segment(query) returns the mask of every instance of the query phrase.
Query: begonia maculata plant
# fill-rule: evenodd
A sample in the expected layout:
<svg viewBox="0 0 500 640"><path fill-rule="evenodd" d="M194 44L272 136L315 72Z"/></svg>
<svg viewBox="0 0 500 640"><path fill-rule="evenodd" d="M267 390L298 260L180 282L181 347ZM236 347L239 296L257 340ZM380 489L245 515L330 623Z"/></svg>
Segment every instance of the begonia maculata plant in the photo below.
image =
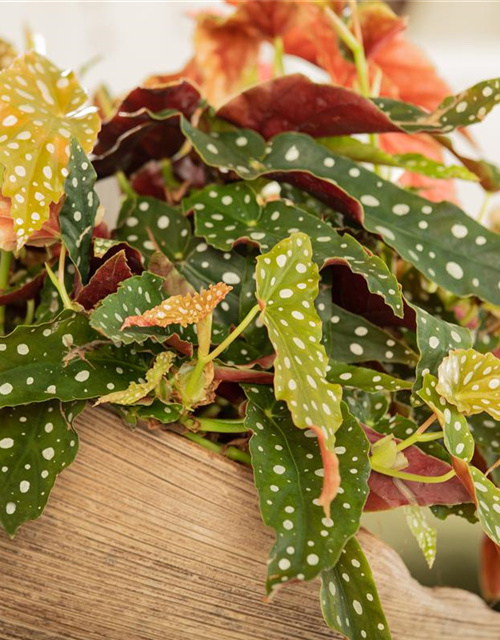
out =
<svg viewBox="0 0 500 640"><path fill-rule="evenodd" d="M487 599L499 598L498 583L491 579L493 562L500 571L500 475L497 468L500 440L500 237L483 222L485 207L464 213L457 197L456 181L476 182L488 196L500 188L500 169L479 158L472 144L469 158L456 149L472 142L474 129L500 101L500 79L485 80L454 95L423 53L405 39L406 22L383 3L232 1L223 15L206 12L197 16L193 59L178 73L153 76L124 96L114 98L101 86L90 102L74 72L60 70L37 50L17 52L4 43L0 79L0 248L0 524L11 537L23 523L41 516L57 476L78 457L77 417L89 405L98 404L122 417L126 425L171 430L191 440L253 469L264 522L277 533L266 573L268 595L295 581L321 579L321 605L326 623L351 640L391 638L368 563L356 538L363 512L405 508L409 527L430 566L436 555L436 534L424 515L429 508L439 518L464 517L484 530L488 562L482 569ZM116 211L104 212L95 189L96 181L115 175L123 195ZM323 84L290 71L292 56L302 58L325 74Z"/></svg>

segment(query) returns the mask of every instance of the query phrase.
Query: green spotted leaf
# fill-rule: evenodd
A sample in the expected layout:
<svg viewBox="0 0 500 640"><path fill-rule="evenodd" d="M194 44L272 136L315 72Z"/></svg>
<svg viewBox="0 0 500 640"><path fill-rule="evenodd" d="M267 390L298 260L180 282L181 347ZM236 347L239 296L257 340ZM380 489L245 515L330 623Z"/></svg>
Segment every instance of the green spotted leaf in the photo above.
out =
<svg viewBox="0 0 500 640"><path fill-rule="evenodd" d="M485 533L498 545L500 545L500 489L495 485L480 471L476 467L468 466L473 483L476 497L477 509L477 516Z"/></svg>
<svg viewBox="0 0 500 640"><path fill-rule="evenodd" d="M457 407L458 411L470 415L485 412L495 419L500 418L500 360L491 353L483 354L473 349L456 349L448 354L443 360L438 369L438 384L435 390L450 403Z"/></svg>
<svg viewBox="0 0 500 640"><path fill-rule="evenodd" d="M143 359L139 356L115 347L105 341L90 326L86 315L65 311L54 321L35 326L19 326L8 336L0 338L0 407L57 399L67 401L98 397L104 389L113 390L123 390L132 381L142 376L147 369Z"/></svg>
<svg viewBox="0 0 500 640"><path fill-rule="evenodd" d="M469 217L457 206L447 201L433 203L384 179L346 158L333 155L323 146L304 134L286 133L278 135L265 145L252 144L235 151L236 133L220 134L215 147L210 136L195 129L189 123L183 122L183 130L207 164L232 170L247 180L270 174L285 181L300 172L311 190L321 190L321 180L327 192L334 192L335 201L362 222L367 231L378 234L406 260L422 273L442 287L460 296L478 296L494 304L500 304L500 271L496 258L500 250L500 237ZM311 175L318 179L319 183L313 186ZM240 135L249 136L249 131L241 131ZM260 153L252 155L254 149Z"/></svg>
<svg viewBox="0 0 500 640"><path fill-rule="evenodd" d="M97 177L92 165L77 140L73 138L71 144L71 154L68 169L69 173L64 184L66 199L59 215L60 226L62 239L68 251L69 256L79 271L84 284L89 272L92 235L99 203L99 199L94 190L94 185Z"/></svg>
<svg viewBox="0 0 500 640"><path fill-rule="evenodd" d="M142 275L130 278L120 283L116 292L107 296L96 310L90 315L90 324L95 330L111 339L116 343L130 344L134 342L141 343L147 339L150 334L142 331L120 330L127 316L134 314L139 315L162 302L165 297L162 293L163 279L146 271ZM160 341L169 335L165 331L155 337Z"/></svg>
<svg viewBox="0 0 500 640"><path fill-rule="evenodd" d="M370 567L361 547L356 538L351 538L346 545L335 567L322 573L321 604L324 618L327 624L350 640L391 640L391 636L378 594Z"/></svg>
<svg viewBox="0 0 500 640"><path fill-rule="evenodd" d="M409 529L414 536L423 554L429 568L432 568L436 557L436 549L437 533L435 529L429 525L422 508L417 506L406 506L404 509Z"/></svg>
<svg viewBox="0 0 500 640"><path fill-rule="evenodd" d="M400 168L429 177L439 179L459 179L471 181L478 181L478 177L470 170L465 167L453 165L445 165L418 153L398 154L391 154L374 145L362 142L354 137L346 136L325 138L318 138L317 141L333 153L347 157L358 162L366 162L374 164Z"/></svg>
<svg viewBox="0 0 500 640"><path fill-rule="evenodd" d="M312 259L312 248L310 239L304 233L296 233L279 243L268 253L258 257L256 269L257 297L262 312L260 318L266 326L276 354L274 384L276 399L287 401L294 423L299 429L313 429L320 440L325 468L325 478L321 500L327 514L331 500L335 497L339 480L337 470L338 462L334 452L335 433L342 423L341 406L342 388L338 385L329 383L326 378L328 359L321 341L322 333L321 321L315 309L314 302L318 292L319 275L317 266Z"/></svg>
<svg viewBox="0 0 500 640"><path fill-rule="evenodd" d="M159 385L164 376L170 369L175 358L174 352L166 351L159 354L156 358L152 366L146 373L144 382L132 382L125 390L113 392L99 398L95 404L110 403L125 405L132 405L138 403Z"/></svg>
<svg viewBox="0 0 500 640"><path fill-rule="evenodd" d="M140 250L142 254L149 257L157 250L161 251L174 263L185 258L189 251L192 243L191 227L188 219L179 211L168 205L164 202L151 197L136 197L125 200L120 211L116 236L118 240L126 242Z"/></svg>
<svg viewBox="0 0 500 640"><path fill-rule="evenodd" d="M378 422L384 418L389 408L389 402L387 394L378 391L369 393L359 389L344 389L343 394L346 402L350 411L361 423L370 427L374 427Z"/></svg>
<svg viewBox="0 0 500 640"><path fill-rule="evenodd" d="M257 286L257 299L262 310L261 318L267 328L276 353L275 368L275 389L277 399L286 401L292 414L294 422L301 429L312 427L323 432L328 448L332 451L335 440L335 432L342 422L340 410L341 386L328 384L326 379L327 357L321 342L321 322L313 305L317 295L319 278L317 265L313 262L311 241L304 233L294 233L288 238L280 242L268 253L257 258L256 276Z"/></svg>
<svg viewBox="0 0 500 640"><path fill-rule="evenodd" d="M204 237L208 243L219 249L229 251L236 244L244 241L259 245L260 249L266 251L291 234L300 230L309 236L313 249L313 258L320 268L332 262L344 262L355 272L365 277L370 291L382 296L397 316L403 316L403 303L398 283L395 277L380 258L371 254L356 240L348 234L341 235L325 222L286 201L272 201L264 206L260 205L252 188L243 182L224 186L209 186L199 194L188 200L186 206L195 210L195 233Z"/></svg>
<svg viewBox="0 0 500 640"><path fill-rule="evenodd" d="M168 424L177 421L183 412L183 407L181 404L173 403L165 403L156 397L150 405L137 406L136 410L136 414L139 418L144 419L152 418L163 424Z"/></svg>
<svg viewBox="0 0 500 640"><path fill-rule="evenodd" d="M78 450L78 436L65 416L58 401L53 400L44 403L12 408L4 408L0 410L0 524L10 536L14 536L18 528L27 521L40 517L46 505L57 475L73 462Z"/></svg>
<svg viewBox="0 0 500 640"><path fill-rule="evenodd" d="M357 315L347 311L331 302L331 293L327 288L326 295L318 298L317 309L323 323L323 341L328 354L332 359L340 362L353 363L372 361L391 363L402 363L410 365L414 365L417 359L416 354L402 342L396 339L390 334Z"/></svg>
<svg viewBox="0 0 500 640"><path fill-rule="evenodd" d="M368 442L360 425L348 412L346 406L342 407L344 421L337 434L336 450L340 461L341 484L338 497L332 502L330 517L326 517L318 500L321 489L323 471L321 454L318 441L313 432L303 432L296 428L285 404L275 400L271 389L263 386L246 386L245 391L249 400L245 426L253 432L250 447L264 523L275 529L277 536L268 567L268 592L291 580L309 580L336 563L344 544L358 529L363 507L368 494L367 482L369 477Z"/></svg>
<svg viewBox="0 0 500 640"><path fill-rule="evenodd" d="M496 456L500 456L500 422L491 419L488 415L478 414L468 417L468 422L475 441L482 451L492 454Z"/></svg>
<svg viewBox="0 0 500 640"><path fill-rule="evenodd" d="M476 506L472 503L466 503L464 504L454 505L450 506L446 505L435 505L431 506L431 510L434 516L441 520L446 520L451 515L455 515L466 520L471 524L475 524L479 521L476 515Z"/></svg>
<svg viewBox="0 0 500 640"><path fill-rule="evenodd" d="M500 100L500 79L494 79L481 82L455 95L447 97L433 112L429 113L416 106L386 98L377 98L372 101L396 124L408 132L448 133L458 128L465 127L482 121L491 110Z"/></svg>
<svg viewBox="0 0 500 640"><path fill-rule="evenodd" d="M420 353L420 357L416 372L416 380L414 388L417 392L422 387L423 379L426 373L437 374L438 368L444 358L450 350L460 348L468 348L472 346L472 337L470 331L466 328L452 324L432 315L416 305L411 306L416 311L417 327L417 343Z"/></svg>
<svg viewBox="0 0 500 640"><path fill-rule="evenodd" d="M474 452L474 441L466 420L464 416L459 412L455 406L447 402L437 391L437 379L428 373L424 376L422 389L417 393L420 397L431 409L435 413L444 432L444 442L447 449L452 455L466 462L471 462Z"/></svg>
<svg viewBox="0 0 500 640"><path fill-rule="evenodd" d="M330 360L327 377L330 382L344 386L357 388L370 393L381 391L395 392L404 389L411 389L412 382L407 381L396 378L387 374L363 367L355 366Z"/></svg>

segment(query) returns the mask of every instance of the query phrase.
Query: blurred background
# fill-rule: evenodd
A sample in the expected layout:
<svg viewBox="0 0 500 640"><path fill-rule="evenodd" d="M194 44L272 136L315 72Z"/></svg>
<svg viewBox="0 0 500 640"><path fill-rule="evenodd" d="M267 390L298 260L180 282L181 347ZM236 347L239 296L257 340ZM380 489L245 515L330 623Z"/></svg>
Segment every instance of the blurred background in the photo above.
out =
<svg viewBox="0 0 500 640"><path fill-rule="evenodd" d="M147 75L178 71L190 57L193 28L192 14L207 9L225 10L224 3L216 1L165 0L161 2L109 2L92 0L71 2L2 1L0 36L24 48L24 28L28 26L45 38L47 54L58 66L79 69L92 62L82 81L90 91L104 82L114 95L123 93L139 84ZM458 92L481 80L500 76L500 1L426 0L397 1L391 6L410 18L409 37L424 48L452 89ZM420 552L407 527L402 512L367 515L364 522L372 531L394 546L403 557L414 576L425 584L458 586L478 591L477 571L480 536L479 527L473 527L456 516L443 523L428 515L438 529L438 557L433 570L429 571ZM500 165L500 109L496 109L481 126L470 129L481 149L483 157ZM478 187L461 183L459 192L463 208L472 216L476 216L484 200ZM113 184L101 186L104 203L111 203L116 196ZM294 59L286 59L286 71L307 70ZM498 197L490 202L490 212L500 207ZM317 70L310 70L316 80L323 79Z"/></svg>

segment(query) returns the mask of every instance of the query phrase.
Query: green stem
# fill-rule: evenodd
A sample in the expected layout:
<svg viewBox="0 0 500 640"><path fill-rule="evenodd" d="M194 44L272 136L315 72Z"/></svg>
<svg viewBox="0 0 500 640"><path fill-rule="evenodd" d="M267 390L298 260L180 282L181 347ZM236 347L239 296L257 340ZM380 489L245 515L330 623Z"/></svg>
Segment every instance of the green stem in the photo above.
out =
<svg viewBox="0 0 500 640"><path fill-rule="evenodd" d="M284 65L284 58L283 60L284 52L284 46L283 39L278 35L274 40L274 53L273 74L274 78L280 77L285 74Z"/></svg>
<svg viewBox="0 0 500 640"><path fill-rule="evenodd" d="M52 283L58 292L60 296L63 303L65 309L73 310L74 309L73 305L64 285L64 281L61 283L54 273L47 262L45 266L48 275Z"/></svg>
<svg viewBox="0 0 500 640"><path fill-rule="evenodd" d="M35 299L31 299L27 301L26 312L24 323L25 325L29 325L32 324L34 316L35 308Z"/></svg>
<svg viewBox="0 0 500 640"><path fill-rule="evenodd" d="M0 292L4 291L8 288L9 280L10 269L12 261L13 253L5 250L0 250ZM0 308L0 335L4 335L5 329L5 306L1 305Z"/></svg>
<svg viewBox="0 0 500 640"><path fill-rule="evenodd" d="M230 459L251 466L251 459L250 455L233 446L226 446L211 441L197 434L190 432L183 433L183 435L190 440L211 451L225 456Z"/></svg>
<svg viewBox="0 0 500 640"><path fill-rule="evenodd" d="M136 197L136 193L131 186L128 179L123 171L118 171L116 174L116 178L118 182L120 188L123 193L128 197L134 198Z"/></svg>
<svg viewBox="0 0 500 640"><path fill-rule="evenodd" d="M406 481L418 482L428 484L436 484L448 481L455 476L455 472L453 469L441 476L425 476L399 471L392 469L381 467L377 465L372 465L372 470L378 473Z"/></svg>
<svg viewBox="0 0 500 640"><path fill-rule="evenodd" d="M426 429L433 424L433 423L437 418L436 414L432 414L412 435L397 445L397 452L402 451L412 445L419 441Z"/></svg>
<svg viewBox="0 0 500 640"><path fill-rule="evenodd" d="M485 196L482 205L477 217L477 221L482 224L483 220L485 217L488 211L488 207L490 202L491 197L491 193L486 191Z"/></svg>
<svg viewBox="0 0 500 640"><path fill-rule="evenodd" d="M417 441L418 442L429 442L443 438L445 437L444 431L440 431L438 432L433 432L420 435Z"/></svg>
<svg viewBox="0 0 500 640"><path fill-rule="evenodd" d="M241 419L229 420L197 417L193 420L193 424L198 423L198 427L199 431L205 431L221 433L242 433L249 430L245 425L245 421Z"/></svg>
<svg viewBox="0 0 500 640"><path fill-rule="evenodd" d="M212 361L222 353L249 325L261 309L257 303L249 312L241 322L217 348L207 355L203 357L199 357L186 386L186 396L191 397L199 382L201 376L206 365Z"/></svg>

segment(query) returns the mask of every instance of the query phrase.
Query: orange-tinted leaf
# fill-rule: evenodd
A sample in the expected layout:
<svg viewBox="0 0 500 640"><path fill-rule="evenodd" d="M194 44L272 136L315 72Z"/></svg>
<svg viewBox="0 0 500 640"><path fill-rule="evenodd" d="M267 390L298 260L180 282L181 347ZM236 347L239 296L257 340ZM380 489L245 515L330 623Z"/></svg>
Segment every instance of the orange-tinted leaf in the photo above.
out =
<svg viewBox="0 0 500 640"><path fill-rule="evenodd" d="M28 241L28 244L32 246L44 246L52 244L59 239L59 224L58 217L63 201L62 198L58 203L50 205L49 218L38 231L35 231ZM14 228L14 220L11 214L11 202L9 198L5 198L0 195L0 249L8 251L14 251L17 245L17 237Z"/></svg>
<svg viewBox="0 0 500 640"><path fill-rule="evenodd" d="M292 28L300 23L304 8L303 3L291 1L284 2L273 0L233 0L226 3L237 6L237 12L231 17L242 23L247 25L250 31L255 32L263 38L271 40L277 37L282 37Z"/></svg>
<svg viewBox="0 0 500 640"><path fill-rule="evenodd" d="M222 301L232 288L224 283L209 286L208 290L193 295L173 296L165 300L159 305L137 316L130 316L125 321L121 329L132 326L158 326L165 327L171 324L179 324L184 327L190 324L197 324L209 315L218 304Z"/></svg>
<svg viewBox="0 0 500 640"><path fill-rule="evenodd" d="M118 107L114 115L107 121L103 123L94 151L95 157L92 162L99 177L105 177L120 169L131 173L152 159L158 159L173 156L181 147L185 139L179 129L179 112L187 118L191 118L200 101L200 93L189 81L179 81L174 83L137 88L130 92Z"/></svg>
<svg viewBox="0 0 500 640"><path fill-rule="evenodd" d="M49 216L50 204L59 201L64 191L64 180L68 173L67 168L69 161L69 142L72 137L77 139L86 153L91 151L101 123L94 107L83 108L87 98L72 72L59 70L40 54L32 51L17 59L12 66L1 72L0 121L2 125L2 134L0 138L0 161L5 167L2 195L11 199L17 246L21 247L36 230L40 229Z"/></svg>
<svg viewBox="0 0 500 640"><path fill-rule="evenodd" d="M399 33L406 30L407 20L396 15L388 5L382 2L373 1L359 4L358 11L359 22L361 30L365 54L368 59L374 56L383 46L389 42Z"/></svg>
<svg viewBox="0 0 500 640"><path fill-rule="evenodd" d="M241 127L256 130L267 139L285 131L299 131L315 137L321 136L348 135L357 133L390 132L401 131L398 127L370 101L350 90L323 84L316 84L303 75L293 74L263 83L244 92L226 104L219 110L217 115Z"/></svg>
<svg viewBox="0 0 500 640"><path fill-rule="evenodd" d="M488 601L492 602L500 599L500 547L492 541L486 534L483 538L481 548L481 559L480 576L481 590L484 598Z"/></svg>
<svg viewBox="0 0 500 640"><path fill-rule="evenodd" d="M202 86L204 94L211 103L217 105L224 101L232 94L241 89L256 70L261 38L250 30L247 25L234 18L226 19L210 15L204 15L199 17L195 33L195 58L197 66L202 74Z"/></svg>

